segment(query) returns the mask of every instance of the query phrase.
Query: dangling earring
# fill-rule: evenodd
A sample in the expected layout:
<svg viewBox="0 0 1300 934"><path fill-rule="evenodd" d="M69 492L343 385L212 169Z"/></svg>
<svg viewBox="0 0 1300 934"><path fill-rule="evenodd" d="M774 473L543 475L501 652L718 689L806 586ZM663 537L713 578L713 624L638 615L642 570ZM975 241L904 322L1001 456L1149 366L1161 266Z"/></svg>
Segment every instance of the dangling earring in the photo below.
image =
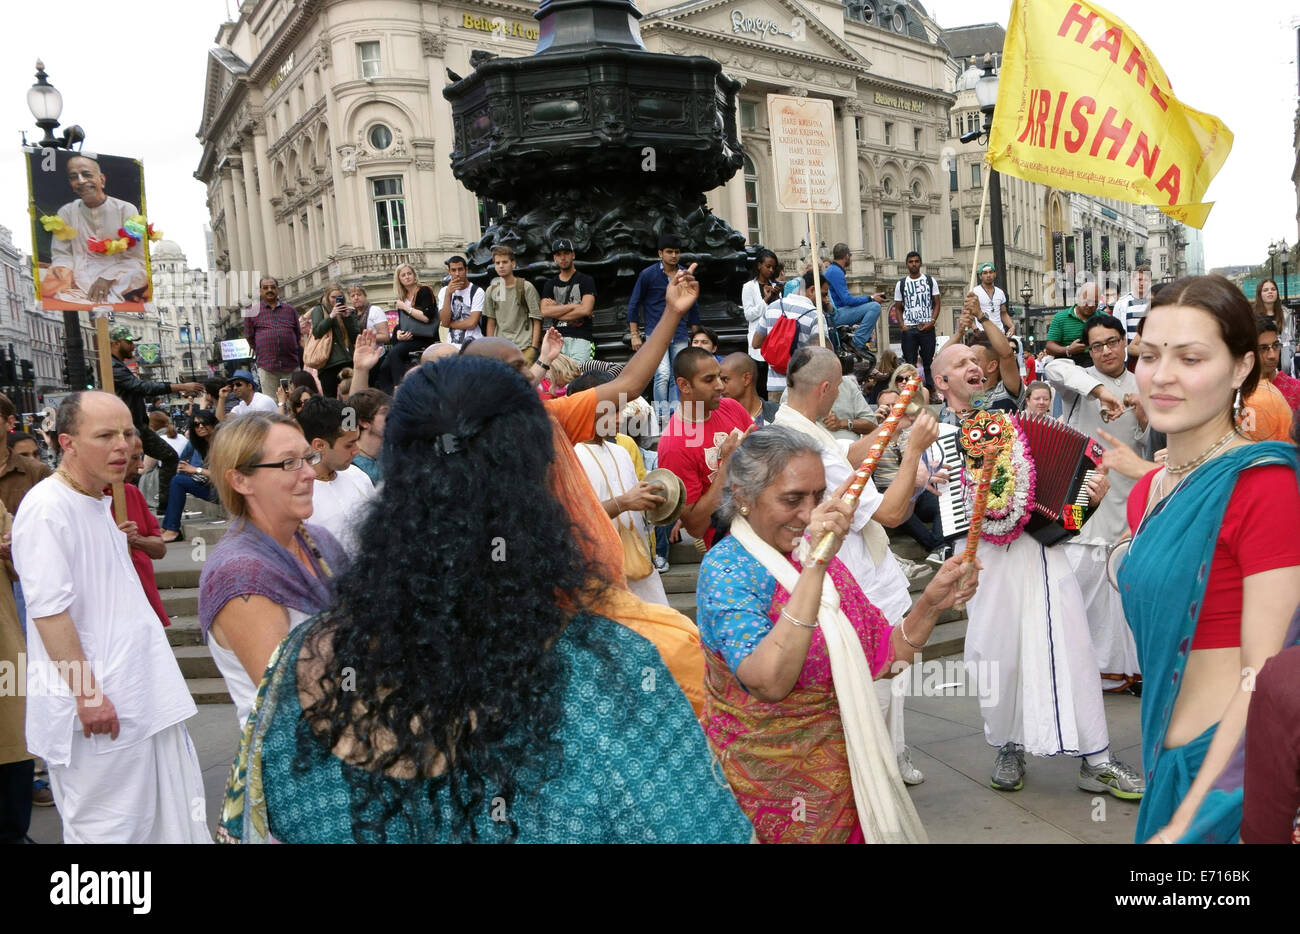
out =
<svg viewBox="0 0 1300 934"><path fill-rule="evenodd" d="M1242 399L1240 386L1236 388L1236 390L1233 405L1233 418L1234 426L1240 420L1242 407Z"/></svg>

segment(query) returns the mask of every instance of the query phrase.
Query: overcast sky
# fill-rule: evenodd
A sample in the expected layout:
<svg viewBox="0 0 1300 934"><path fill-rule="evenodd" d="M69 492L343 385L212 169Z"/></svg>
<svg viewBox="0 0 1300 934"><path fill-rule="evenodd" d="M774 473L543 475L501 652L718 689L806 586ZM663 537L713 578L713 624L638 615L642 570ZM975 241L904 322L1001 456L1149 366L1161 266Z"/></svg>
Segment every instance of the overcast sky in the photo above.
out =
<svg viewBox="0 0 1300 934"><path fill-rule="evenodd" d="M55 0L46 4L6 3L0 38L0 129L9 135L0 138L0 223L10 228L20 249L31 250L25 171L19 150L21 130L34 142L40 138L26 105L26 91L34 81L34 59L43 57L50 80L64 95L63 125L80 124L87 133L85 149L144 159L150 220L183 248L192 267L205 265L203 227L207 217L203 186L192 177L201 152L197 139L204 88L206 53L234 0L139 0L124 6L81 0ZM1230 4L1197 0L1111 0L1107 8L1128 22L1154 51L1180 99L1223 120L1236 135L1233 151L1209 190L1208 199L1217 201L1204 231L1207 267L1263 261L1269 240L1297 238L1292 139L1297 84L1294 0L1237 0ZM1007 21L1010 0L922 0L943 27Z"/></svg>

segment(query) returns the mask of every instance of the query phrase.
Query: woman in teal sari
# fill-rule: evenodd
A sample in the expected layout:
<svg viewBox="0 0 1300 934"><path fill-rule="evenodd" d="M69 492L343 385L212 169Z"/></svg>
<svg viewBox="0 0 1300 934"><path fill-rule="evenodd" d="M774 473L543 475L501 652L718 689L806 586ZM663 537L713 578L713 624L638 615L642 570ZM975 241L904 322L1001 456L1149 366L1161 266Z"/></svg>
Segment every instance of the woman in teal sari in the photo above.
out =
<svg viewBox="0 0 1300 934"><path fill-rule="evenodd" d="M227 791L218 838L246 842L748 842L754 831L722 777L713 773L711 753L691 707L651 642L589 610L592 573L575 539L582 534L549 489L555 454L550 423L536 394L516 371L492 359L464 356L425 365L404 380L388 416L382 458L390 494L375 503L359 527L360 561L338 580L335 606L298 626L273 657L248 720Z"/></svg>
<svg viewBox="0 0 1300 934"><path fill-rule="evenodd" d="M1168 435L1166 466L1147 474L1133 489L1127 506L1132 542L1112 556L1126 617L1134 633L1144 682L1141 716L1146 793L1138 814L1137 842L1235 842L1241 823L1243 745L1254 672L1296 635L1291 623L1300 599L1300 542L1292 532L1300 523L1299 457L1293 444L1248 442L1250 412L1239 410L1258 382L1255 327L1249 304L1234 284L1218 276L1183 278L1162 289L1139 327L1139 360L1136 371L1141 403L1153 428Z"/></svg>

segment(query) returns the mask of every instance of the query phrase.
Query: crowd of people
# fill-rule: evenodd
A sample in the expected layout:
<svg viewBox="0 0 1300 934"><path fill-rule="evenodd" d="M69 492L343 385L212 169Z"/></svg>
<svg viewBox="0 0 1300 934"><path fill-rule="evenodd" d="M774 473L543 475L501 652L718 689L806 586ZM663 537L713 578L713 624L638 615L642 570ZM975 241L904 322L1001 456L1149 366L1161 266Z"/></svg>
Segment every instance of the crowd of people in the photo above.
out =
<svg viewBox="0 0 1300 934"><path fill-rule="evenodd" d="M997 793L1024 788L1027 756L1077 756L1079 789L1140 802L1136 842L1283 841L1298 833L1300 549L1257 518L1300 522L1300 455L1289 433L1300 384L1287 374L1290 318L1215 276L1183 278L1154 291L1142 270L1132 292L1100 310L1094 286L1054 319L1043 359L1025 358L990 265L964 300L955 338L937 345L938 285L912 254L888 312L902 329L903 361L889 350L862 360L821 345L821 332L868 353L887 294L854 297L847 290L848 250L833 249L830 274L782 277L777 256L762 250L742 295L749 346L730 355L698 320L698 285L669 234L627 309L633 355L618 366L596 359L590 325L596 290L564 238L553 243L558 276L537 287L514 274L514 254L498 247L487 288L469 282L464 257L452 257L441 289L400 266L392 312L371 306L363 289L329 285L319 307L299 315L268 278L246 320L257 364L205 384L150 384L129 374L132 334L115 329L116 393L76 392L57 410L57 471L26 454L13 436L0 477L13 603L0 593L0 652L28 651L27 699L0 698L0 835L22 838L32 802L57 804L68 842L208 842L194 746L183 724L195 711L161 628L169 623L150 566L181 533L187 495L220 504L231 525L204 561L197 602L201 631L234 704L239 740L216 837L226 842L923 842L927 835L906 788L925 779L905 741L903 697L888 681L918 659L945 609L967 606L965 660L997 681L980 703ZM940 497L972 487L972 474L944 460L939 440L982 414L1002 412L1011 427L973 562L941 523ZM1097 442L1077 526L1051 525L1033 507L1037 464L1019 419L1058 419ZM681 537L700 550L695 622L671 607L666 588L668 543ZM1103 692L1140 697L1141 769L1112 754ZM855 500L843 496L910 378L923 384ZM168 390L201 395L182 430L143 402ZM127 478L127 521L115 521L105 491ZM908 538L929 554L916 563L895 553ZM49 787L35 785L34 756L44 762Z"/></svg>

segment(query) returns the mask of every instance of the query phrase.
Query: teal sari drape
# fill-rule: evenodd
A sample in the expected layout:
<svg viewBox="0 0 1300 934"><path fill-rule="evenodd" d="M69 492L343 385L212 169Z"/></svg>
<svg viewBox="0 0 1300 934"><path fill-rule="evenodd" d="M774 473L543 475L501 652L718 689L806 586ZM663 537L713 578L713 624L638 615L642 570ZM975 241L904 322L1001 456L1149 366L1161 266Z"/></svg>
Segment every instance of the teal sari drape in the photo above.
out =
<svg viewBox="0 0 1300 934"><path fill-rule="evenodd" d="M1217 723L1185 746L1165 750L1164 740L1192 644L1222 519L1239 474L1249 467L1286 464L1300 473L1300 455L1292 444L1262 442L1233 449L1199 467L1140 524L1116 577L1126 617L1134 635L1143 678L1141 707L1142 753L1148 789L1139 810L1135 841L1144 843L1169 821L1193 781L1217 728ZM1178 842L1236 842L1240 831L1244 753L1244 734L1232 757L1201 804L1190 827ZM1296 639L1296 619L1287 635L1288 644Z"/></svg>

